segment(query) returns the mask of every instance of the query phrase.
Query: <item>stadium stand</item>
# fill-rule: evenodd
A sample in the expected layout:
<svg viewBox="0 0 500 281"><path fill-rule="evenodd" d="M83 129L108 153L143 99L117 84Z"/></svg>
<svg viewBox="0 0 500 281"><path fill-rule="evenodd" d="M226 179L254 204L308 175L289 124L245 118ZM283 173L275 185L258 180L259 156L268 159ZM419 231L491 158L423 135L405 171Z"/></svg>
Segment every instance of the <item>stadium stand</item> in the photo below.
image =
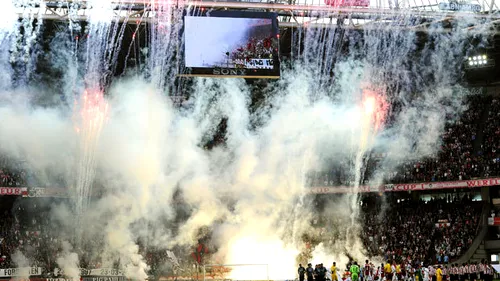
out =
<svg viewBox="0 0 500 281"><path fill-rule="evenodd" d="M477 235L482 203L472 201L469 195L461 198L439 198L426 202L414 199L384 202L392 208L381 215L382 203L377 200L363 206L363 241L370 255L380 255L405 262L423 262L427 263L451 261L461 256ZM402 165L399 172L393 175L392 181L397 183L442 181L468 179L477 177L500 176L500 170L500 98L476 96L470 98L469 107L459 121L447 125L443 137L442 150L436 157ZM15 249L19 249L49 269L54 268L54 258L60 246L44 225L48 225L41 211L32 209L28 211L19 206L18 209L0 208L0 268L12 267L11 255ZM5 187L26 186L28 174L22 169L22 165L0 156L0 186ZM342 184L348 177L337 167L326 173L313 173L310 185L333 185ZM165 253L143 253L150 262L164 259ZM223 135L217 135L216 139L210 146L223 142ZM12 202L0 206L13 206ZM26 213L39 215L26 217ZM449 224L441 228L438 224Z"/></svg>
<svg viewBox="0 0 500 281"><path fill-rule="evenodd" d="M385 182L390 183L407 183L464 180L500 176L500 141L497 137L500 133L500 98L476 95L468 97L467 103L468 107L458 120L448 123L442 136L442 143L440 151L434 157L402 163L398 170L386 175ZM341 162L337 167L333 167L328 171L310 173L309 186L333 186L346 184L349 178L343 171ZM379 161L376 154L368 165L366 173L370 174Z"/></svg>
<svg viewBox="0 0 500 281"><path fill-rule="evenodd" d="M485 166L486 176L500 175L500 106L500 98L494 98L491 102L484 128L483 132L484 134L484 142L481 146L485 161L484 162Z"/></svg>
<svg viewBox="0 0 500 281"><path fill-rule="evenodd" d="M27 178L25 169L18 163L4 156L0 155L0 187L17 187L26 185L26 178Z"/></svg>
<svg viewBox="0 0 500 281"><path fill-rule="evenodd" d="M380 211L382 202L372 203L364 206L364 212L363 216L365 224L363 236L365 245L372 256L379 256L399 262L415 264L423 263L428 264L450 262L460 257L472 242L479 230L481 213L483 202L473 202L470 196L464 193L460 199L460 192L453 198L439 198L426 201L408 199L403 201L398 199L387 203L392 207L382 215Z"/></svg>
<svg viewBox="0 0 500 281"><path fill-rule="evenodd" d="M455 260L465 251L477 234L481 212L482 202L472 201L470 196L466 195L459 199L460 193L453 197L433 199L431 201L390 199L383 201L372 196L372 200L365 200L362 209L362 227L363 231L361 236L370 256L380 256L400 262L416 264L422 262L426 264ZM36 199L25 199L25 203L21 206L16 205L13 209L3 208L0 212L0 268L8 268L15 267L12 261L12 255L17 248L32 262L32 266L41 266L52 272L56 266L55 259L62 247L56 233L52 232L47 221L48 209L38 207ZM141 252L152 266L152 270L158 270L163 261L167 258L166 251L147 251L141 248ZM99 266L99 261L90 262L84 258L81 262L85 264L84 268L93 268ZM392 207L382 212L382 204L387 204ZM2 201L3 206L9 206L8 202Z"/></svg>
<svg viewBox="0 0 500 281"><path fill-rule="evenodd" d="M477 139L479 125L481 117L481 110L488 99L480 96L472 96L469 101L469 107L457 122L447 124L444 134L442 136L442 145L441 150L436 157L419 161L407 163L402 166L402 171L395 176L391 181L399 183L440 181L463 180L481 176L483 172L478 165L482 159L474 149L474 145Z"/></svg>

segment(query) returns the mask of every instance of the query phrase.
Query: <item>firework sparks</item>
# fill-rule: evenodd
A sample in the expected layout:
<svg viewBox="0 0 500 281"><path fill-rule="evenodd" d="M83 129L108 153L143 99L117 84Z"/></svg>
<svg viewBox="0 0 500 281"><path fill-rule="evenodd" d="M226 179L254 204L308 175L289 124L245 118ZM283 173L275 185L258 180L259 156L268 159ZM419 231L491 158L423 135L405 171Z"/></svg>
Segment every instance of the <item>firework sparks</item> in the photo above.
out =
<svg viewBox="0 0 500 281"><path fill-rule="evenodd" d="M96 151L100 135L108 116L109 106L102 91L85 91L81 97L78 116L76 130L80 137L80 156L77 165L75 189L77 195L76 210L77 214L81 214L87 206L90 195L95 174L95 159Z"/></svg>
<svg viewBox="0 0 500 281"><path fill-rule="evenodd" d="M371 90L366 90L363 92L362 105L364 114L364 118L372 128L374 134L380 131L385 121L388 107L388 104L383 95Z"/></svg>
<svg viewBox="0 0 500 281"><path fill-rule="evenodd" d="M85 91L82 97L82 101L83 105L80 112L83 125L89 126L89 129L95 129L102 128L106 119L108 115L109 106L107 102L104 97L104 93L97 91L90 93L87 91Z"/></svg>

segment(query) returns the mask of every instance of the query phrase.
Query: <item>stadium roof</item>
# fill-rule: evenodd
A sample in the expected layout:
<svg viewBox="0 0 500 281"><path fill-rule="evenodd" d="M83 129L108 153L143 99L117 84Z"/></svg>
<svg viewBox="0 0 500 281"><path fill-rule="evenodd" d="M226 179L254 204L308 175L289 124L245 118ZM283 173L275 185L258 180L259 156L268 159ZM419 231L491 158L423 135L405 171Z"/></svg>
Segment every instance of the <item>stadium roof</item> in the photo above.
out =
<svg viewBox="0 0 500 281"><path fill-rule="evenodd" d="M126 21L134 24L155 21L159 5L183 6L191 8L218 9L259 10L276 11L280 16L280 27L286 27L317 26L322 27L342 24L344 28L361 29L380 29L380 25L385 28L414 30L421 31L449 31L452 27L456 28L456 20L469 23L463 29L470 32L485 33L500 33L500 0L468 0L465 4L475 5L480 9L474 12L470 11L445 11L440 8L440 3L450 3L446 0L370 0L368 7L332 7L325 4L323 0L265 0L235 1L204 1L148 0L111 0L114 10L115 20ZM84 21L88 19L88 8L94 3L103 3L103 0L57 1L42 0L41 5L26 7L16 7L19 17L35 16L50 20L75 20Z"/></svg>

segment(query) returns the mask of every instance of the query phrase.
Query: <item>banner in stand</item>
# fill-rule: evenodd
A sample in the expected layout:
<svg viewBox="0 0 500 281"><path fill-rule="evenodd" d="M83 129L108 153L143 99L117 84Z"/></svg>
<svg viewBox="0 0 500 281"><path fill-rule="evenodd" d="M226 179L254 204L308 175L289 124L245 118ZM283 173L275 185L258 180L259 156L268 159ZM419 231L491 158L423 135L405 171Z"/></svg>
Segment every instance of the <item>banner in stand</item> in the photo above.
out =
<svg viewBox="0 0 500 281"><path fill-rule="evenodd" d="M28 188L26 187L0 187L0 196L5 196L9 195L16 196L23 196L27 195L28 191Z"/></svg>
<svg viewBox="0 0 500 281"><path fill-rule="evenodd" d="M6 277L10 277L21 276L19 277L28 276L37 276L42 274L43 268L37 267L25 267L21 268L14 268L0 269L0 279L2 279Z"/></svg>
<svg viewBox="0 0 500 281"><path fill-rule="evenodd" d="M456 181L440 182L427 182L421 183L399 184L387 184L379 186L361 186L357 187L343 186L334 186L312 187L310 189L310 193L317 194L342 193L357 192L387 192L410 191L441 190L439 189L462 189L469 188L469 189L481 187L495 186L500 185L500 178L489 178L485 179L480 179Z"/></svg>

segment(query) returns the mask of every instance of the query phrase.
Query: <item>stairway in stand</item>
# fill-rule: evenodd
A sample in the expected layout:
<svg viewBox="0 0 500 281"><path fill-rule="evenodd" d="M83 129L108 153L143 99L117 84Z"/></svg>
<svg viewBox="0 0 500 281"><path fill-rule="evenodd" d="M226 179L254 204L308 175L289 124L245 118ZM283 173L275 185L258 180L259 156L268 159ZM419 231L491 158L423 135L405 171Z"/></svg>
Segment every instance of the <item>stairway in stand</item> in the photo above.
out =
<svg viewBox="0 0 500 281"><path fill-rule="evenodd" d="M487 253L485 249L484 241L481 242L481 243L474 253L469 262L481 262L481 260L486 259L488 259Z"/></svg>

